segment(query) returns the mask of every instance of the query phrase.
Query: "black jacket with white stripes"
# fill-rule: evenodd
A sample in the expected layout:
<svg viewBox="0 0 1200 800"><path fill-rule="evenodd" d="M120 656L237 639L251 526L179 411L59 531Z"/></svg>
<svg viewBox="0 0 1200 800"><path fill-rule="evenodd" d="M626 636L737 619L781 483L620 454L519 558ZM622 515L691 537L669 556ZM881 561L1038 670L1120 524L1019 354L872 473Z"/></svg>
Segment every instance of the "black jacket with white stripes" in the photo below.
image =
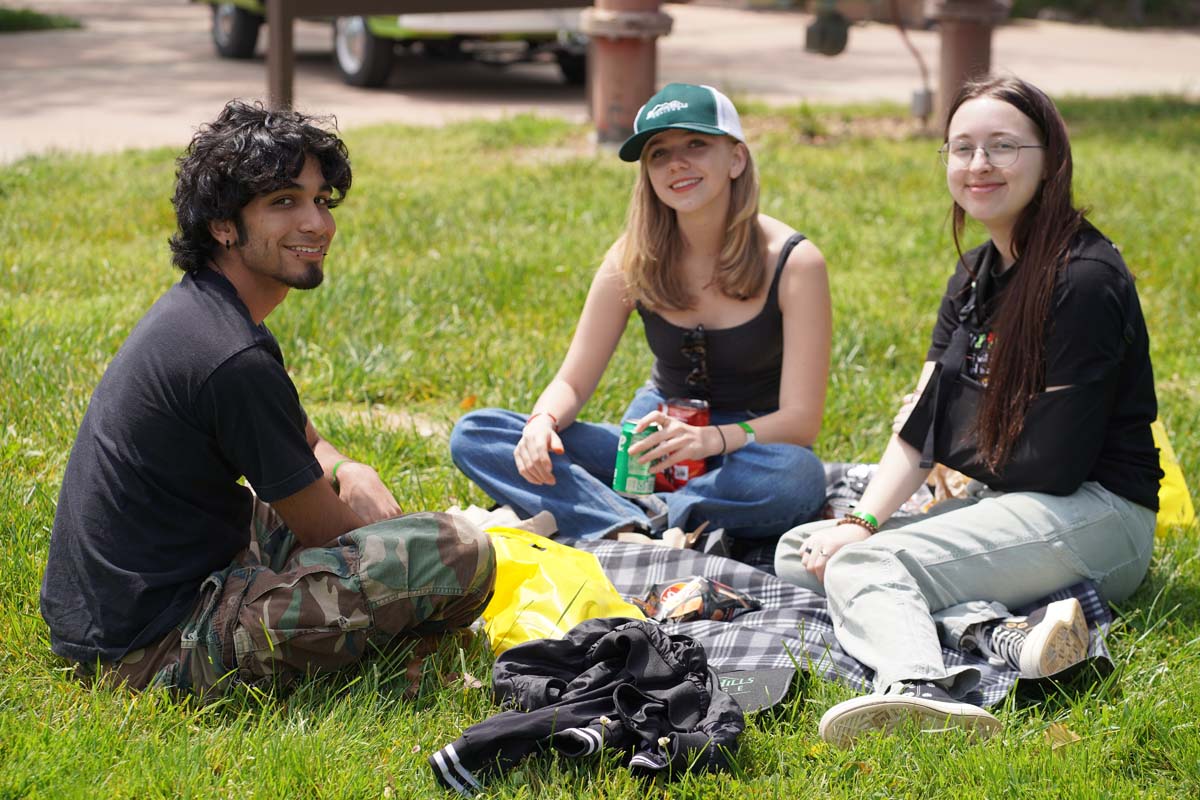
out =
<svg viewBox="0 0 1200 800"><path fill-rule="evenodd" d="M656 623L613 618L588 620L576 626L562 640L537 640L513 647L498 658L492 671L496 701L513 707L467 729L461 737L428 758L440 783L468 797L476 793L490 774L510 768L530 753L551 748L568 757L585 757L605 747L631 754L626 766L637 772L650 773L727 768L745 724L741 708L718 684L702 647L688 636L666 634Z"/></svg>

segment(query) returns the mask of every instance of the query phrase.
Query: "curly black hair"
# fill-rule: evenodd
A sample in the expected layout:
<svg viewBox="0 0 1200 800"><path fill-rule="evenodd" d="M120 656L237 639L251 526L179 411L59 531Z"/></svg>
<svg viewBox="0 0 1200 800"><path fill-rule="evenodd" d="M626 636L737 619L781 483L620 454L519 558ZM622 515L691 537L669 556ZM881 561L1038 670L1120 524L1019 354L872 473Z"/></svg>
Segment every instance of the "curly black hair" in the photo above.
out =
<svg viewBox="0 0 1200 800"><path fill-rule="evenodd" d="M318 161L322 175L335 192L328 206L335 206L348 194L352 179L348 150L337 134L333 118L308 116L291 110L268 110L261 104L235 100L228 103L214 122L201 126L184 153L177 160L176 186L173 198L178 230L169 240L174 265L192 273L205 267L218 247L209 230L210 221L233 220L237 226L240 241L246 237L240 212L254 197L288 187L301 172L308 156Z"/></svg>

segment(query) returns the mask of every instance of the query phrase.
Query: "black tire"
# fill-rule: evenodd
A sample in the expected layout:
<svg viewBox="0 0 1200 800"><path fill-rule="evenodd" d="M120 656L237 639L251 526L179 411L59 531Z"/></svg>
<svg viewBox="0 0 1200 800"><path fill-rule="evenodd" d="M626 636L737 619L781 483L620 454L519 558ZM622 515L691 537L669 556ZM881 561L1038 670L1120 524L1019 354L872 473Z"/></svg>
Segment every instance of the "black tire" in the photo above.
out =
<svg viewBox="0 0 1200 800"><path fill-rule="evenodd" d="M259 30L264 20L261 16L249 12L230 3L222 3L213 6L212 27L211 32L214 45L217 52L222 58L247 59L254 57Z"/></svg>
<svg viewBox="0 0 1200 800"><path fill-rule="evenodd" d="M395 44L392 40L375 36L367 27L366 17L338 17L334 23L334 57L337 68L344 82L353 86L375 88L386 83L393 66Z"/></svg>
<svg viewBox="0 0 1200 800"><path fill-rule="evenodd" d="M582 86L586 84L587 76L587 53L572 53L561 51L557 55L557 60L562 76L567 84L573 86Z"/></svg>

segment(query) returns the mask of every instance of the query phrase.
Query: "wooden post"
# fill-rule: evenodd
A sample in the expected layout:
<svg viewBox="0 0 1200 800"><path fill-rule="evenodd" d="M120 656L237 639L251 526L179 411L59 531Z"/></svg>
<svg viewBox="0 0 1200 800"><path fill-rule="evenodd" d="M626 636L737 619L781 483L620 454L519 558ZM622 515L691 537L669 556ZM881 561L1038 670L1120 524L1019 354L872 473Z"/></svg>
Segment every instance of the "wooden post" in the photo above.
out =
<svg viewBox="0 0 1200 800"><path fill-rule="evenodd" d="M597 132L597 141L601 143L618 143L631 135L636 114L657 88L657 38L670 32L672 19L660 10L660 0L595 0L595 6L584 11L582 29L590 37L589 82L589 107Z"/></svg>
<svg viewBox="0 0 1200 800"><path fill-rule="evenodd" d="M987 75L991 68L991 40L994 27L1008 17L1008 3L1003 0L936 0L931 6L929 16L938 21L940 32L940 65L935 119L939 125L944 124L948 106L964 83L971 79Z"/></svg>

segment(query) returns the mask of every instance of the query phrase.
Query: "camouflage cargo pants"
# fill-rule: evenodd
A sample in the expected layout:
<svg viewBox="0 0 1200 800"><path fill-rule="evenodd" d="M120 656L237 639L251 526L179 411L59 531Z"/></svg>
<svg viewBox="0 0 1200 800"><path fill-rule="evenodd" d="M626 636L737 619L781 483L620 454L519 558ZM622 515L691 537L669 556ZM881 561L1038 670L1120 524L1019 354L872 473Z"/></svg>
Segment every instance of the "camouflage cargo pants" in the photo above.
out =
<svg viewBox="0 0 1200 800"><path fill-rule="evenodd" d="M267 504L256 501L251 545L227 568L211 574L203 584L189 618L163 640L126 655L121 661L102 668L104 677L126 682L131 688L161 686L205 696L218 696L239 682L291 681L306 674L340 669L360 659L370 648L400 636L420 636L466 627L479 616L492 594L496 558L489 538L464 519L440 513L414 513L344 533L328 548L296 548L296 539Z"/></svg>

